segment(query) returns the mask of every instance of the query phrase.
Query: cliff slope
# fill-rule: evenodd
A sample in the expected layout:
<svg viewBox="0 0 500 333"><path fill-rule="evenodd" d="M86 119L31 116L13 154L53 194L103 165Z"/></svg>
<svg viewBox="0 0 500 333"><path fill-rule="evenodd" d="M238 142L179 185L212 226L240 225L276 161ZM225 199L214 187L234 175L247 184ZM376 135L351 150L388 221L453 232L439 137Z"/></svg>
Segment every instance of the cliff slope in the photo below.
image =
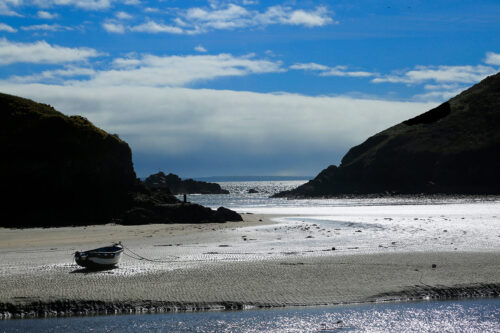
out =
<svg viewBox="0 0 500 333"><path fill-rule="evenodd" d="M333 165L322 171L311 181L293 190L279 193L277 197L308 197L350 194L391 193L410 194L422 193L465 194L500 194L500 73L489 77L441 105L425 113L387 129L369 138L361 144L352 148L343 158L339 167Z"/></svg>
<svg viewBox="0 0 500 333"><path fill-rule="evenodd" d="M0 152L3 161L0 168L0 172L3 177L3 190L6 198L1 212L2 226L33 225L60 225L78 224L84 221L95 223L103 222L119 215L128 205L128 192L132 190L137 182L131 159L131 151L128 144L96 127L85 118L78 116L65 116L50 106L10 95L0 94Z"/></svg>
<svg viewBox="0 0 500 333"><path fill-rule="evenodd" d="M112 221L129 224L159 222L222 222L228 220L241 220L240 215L225 209L216 211L197 205L182 205L175 197L148 189L136 177L133 166L131 150L126 142L96 127L86 119L80 116L65 116L50 106L15 96L0 94L0 154L2 158L0 173L3 177L2 184L3 198L0 208L0 227L64 226L108 223Z"/></svg>

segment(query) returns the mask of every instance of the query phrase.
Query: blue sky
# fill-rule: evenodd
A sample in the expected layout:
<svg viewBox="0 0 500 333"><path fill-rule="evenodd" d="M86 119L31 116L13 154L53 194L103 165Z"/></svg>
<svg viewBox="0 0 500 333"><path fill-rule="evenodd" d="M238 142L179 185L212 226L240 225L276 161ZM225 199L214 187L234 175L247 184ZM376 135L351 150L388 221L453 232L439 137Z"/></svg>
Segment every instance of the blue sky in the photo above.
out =
<svg viewBox="0 0 500 333"><path fill-rule="evenodd" d="M81 114L110 133L117 133L132 147L135 169L140 177L161 170L187 177L225 175L314 175L330 164L337 164L350 147L391 125L426 111L500 69L500 1L369 1L268 1L246 0L221 1L129 0L0 0L0 90L50 104L66 114Z"/></svg>

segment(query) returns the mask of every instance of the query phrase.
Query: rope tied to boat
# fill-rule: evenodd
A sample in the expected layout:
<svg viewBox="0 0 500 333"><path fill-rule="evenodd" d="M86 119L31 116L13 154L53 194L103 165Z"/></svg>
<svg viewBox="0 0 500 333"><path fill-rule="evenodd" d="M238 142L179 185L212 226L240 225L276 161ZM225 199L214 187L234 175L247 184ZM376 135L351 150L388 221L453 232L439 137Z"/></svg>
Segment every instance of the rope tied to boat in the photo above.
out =
<svg viewBox="0 0 500 333"><path fill-rule="evenodd" d="M123 254L133 259L141 261L142 260L151 262L162 263L167 263L174 262L174 260L173 260L151 259L143 256L133 251L129 248L124 245L121 241L115 244L120 245L122 246L124 250L126 250L132 254L129 254L125 251L123 251ZM177 256L170 255L168 256L176 259L180 258Z"/></svg>

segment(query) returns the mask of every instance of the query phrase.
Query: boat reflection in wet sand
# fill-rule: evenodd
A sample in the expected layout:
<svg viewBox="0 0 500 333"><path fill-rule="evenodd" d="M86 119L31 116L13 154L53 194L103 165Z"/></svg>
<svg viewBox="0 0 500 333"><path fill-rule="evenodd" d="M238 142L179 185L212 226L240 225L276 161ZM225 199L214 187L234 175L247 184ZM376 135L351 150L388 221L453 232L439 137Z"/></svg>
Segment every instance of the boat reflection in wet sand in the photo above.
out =
<svg viewBox="0 0 500 333"><path fill-rule="evenodd" d="M111 268L115 267L118 263L123 252L123 247L120 243L116 243L111 246L98 248L96 249L81 252L77 251L74 255L75 260L78 265L88 268L98 269L105 268Z"/></svg>

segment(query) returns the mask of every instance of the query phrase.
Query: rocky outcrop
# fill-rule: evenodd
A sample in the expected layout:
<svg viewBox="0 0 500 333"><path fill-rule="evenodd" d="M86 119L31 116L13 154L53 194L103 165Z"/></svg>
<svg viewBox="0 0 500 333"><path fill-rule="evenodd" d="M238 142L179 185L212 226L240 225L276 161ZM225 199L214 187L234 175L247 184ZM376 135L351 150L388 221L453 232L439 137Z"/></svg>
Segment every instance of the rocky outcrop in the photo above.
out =
<svg viewBox="0 0 500 333"><path fill-rule="evenodd" d="M383 131L369 138L363 143L350 149L338 167L333 165L322 171L311 181L293 190L277 193L276 197L307 197L330 196L349 194L395 193L400 194L432 194L436 193L449 194L500 194L500 112L500 73L489 77L434 109Z"/></svg>
<svg viewBox="0 0 500 333"><path fill-rule="evenodd" d="M242 217L238 213L223 207L219 207L216 211L198 204L180 202L178 199L160 190L153 190L145 187L140 191L133 193L133 206L122 214L120 224L127 224L169 223L196 223L236 221L243 221Z"/></svg>
<svg viewBox="0 0 500 333"><path fill-rule="evenodd" d="M216 212L216 219L217 217L219 221L243 221L242 217L237 213L236 212L231 210L224 207L219 207Z"/></svg>
<svg viewBox="0 0 500 333"><path fill-rule="evenodd" d="M128 144L118 138L101 130L84 118L79 116L67 117L50 106L13 96L0 94L0 154L3 160L0 167L4 196L0 220L1 226L52 226L88 223L103 223L120 214L128 206L128 192L134 189L137 181L131 160L131 151Z"/></svg>
<svg viewBox="0 0 500 333"><path fill-rule="evenodd" d="M177 175L170 173L166 175L161 171L152 175L144 180L145 185L152 189L159 189L175 195L180 194L230 194L227 190L222 189L219 184L200 181L196 181L192 179L183 180Z"/></svg>
<svg viewBox="0 0 500 333"><path fill-rule="evenodd" d="M198 222L220 220L221 213L203 207L185 206L179 207L180 202L174 196L149 190L137 179L133 168L131 151L127 143L123 141L116 135L109 134L95 126L85 118L78 116L65 116L50 106L10 95L0 94L0 154L2 158L0 173L3 178L2 184L3 198L0 213L0 227L20 227L82 225L125 221L129 223L143 223L149 220L135 219L130 211L136 209L150 212L151 221L174 222L177 217L183 221ZM169 209L156 209L156 207L170 205Z"/></svg>
<svg viewBox="0 0 500 333"><path fill-rule="evenodd" d="M124 213L121 224L130 225L157 223L217 223L231 221L238 222L243 220L241 216L234 211L221 207L216 211L198 204L188 203L179 203L177 204L162 204L147 208L140 206L136 206Z"/></svg>

